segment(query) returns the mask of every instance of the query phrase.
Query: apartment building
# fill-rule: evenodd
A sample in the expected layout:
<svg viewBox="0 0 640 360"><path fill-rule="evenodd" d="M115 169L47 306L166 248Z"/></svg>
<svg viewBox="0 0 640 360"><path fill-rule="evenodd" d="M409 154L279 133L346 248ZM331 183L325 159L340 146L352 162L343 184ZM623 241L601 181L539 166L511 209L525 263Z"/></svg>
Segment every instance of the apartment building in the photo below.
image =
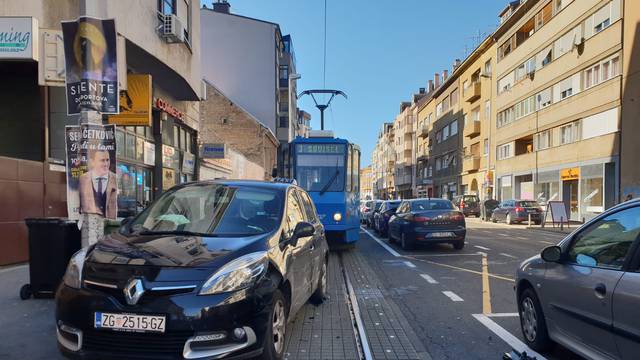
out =
<svg viewBox="0 0 640 360"><path fill-rule="evenodd" d="M414 143L413 139L415 132L415 124L412 106L412 102L402 102L400 106L400 112L396 117L393 124L394 130L394 147L396 155L396 159L394 173L394 177L396 194L400 199L411 198L413 194L413 155Z"/></svg>
<svg viewBox="0 0 640 360"><path fill-rule="evenodd" d="M368 166L360 169L360 198L364 200L373 199L373 182L372 165Z"/></svg>
<svg viewBox="0 0 640 360"><path fill-rule="evenodd" d="M394 145L395 139L394 123L383 123L382 127L378 134L378 139L374 150L372 159L373 189L375 199L396 199L395 178L396 150Z"/></svg>
<svg viewBox="0 0 640 360"><path fill-rule="evenodd" d="M496 47L494 39L490 35L461 63L456 63L454 72L460 72L461 94L461 106L463 114L462 130L462 166L460 194L476 194L482 199L493 198L493 175L492 168L495 164L491 160L491 139L490 135L492 121L495 117L495 110L492 104L494 98L493 69L495 62Z"/></svg>
<svg viewBox="0 0 640 360"><path fill-rule="evenodd" d="M497 112L492 139L496 149L495 175L497 197L501 200L515 198L536 200L544 203L551 200L563 201L571 220L589 219L600 213L620 200L621 158L621 128L627 124L638 133L633 116L627 109L628 118L620 117L623 94L631 90L623 87L623 74L633 67L624 60L631 62L628 49L623 50L624 29L622 0L554 0L546 1L528 0L512 11L494 34L497 46L497 62L494 68L496 83L495 107ZM625 1L629 7L625 14L635 17L628 22L637 26L638 6ZM623 153L628 157L635 156L638 148L630 144ZM624 170L635 174L636 170ZM633 7L637 11L631 15ZM635 167L627 162L627 167Z"/></svg>
<svg viewBox="0 0 640 360"><path fill-rule="evenodd" d="M129 2L88 0L79 1L3 0L0 9L0 33L5 34L19 30L29 34L28 52L0 52L0 75L4 82L0 89L0 105L3 110L0 122L0 208L0 265L28 261L26 217L67 217L65 162L65 125L78 125L79 116L68 116L66 108L64 61L61 22L73 20L84 14L98 18L114 18L116 23L120 91L127 89L128 74L151 76L145 88L152 93L148 123L144 125L119 126L116 134L117 158L118 217L135 215L144 204L155 199L163 191L175 184L190 181L196 177L194 165L197 158L197 136L199 128L199 102L201 93L199 3L190 0ZM167 19L182 26L169 29ZM103 123L109 123L109 117L103 116ZM165 37L165 31L171 33L171 38Z"/></svg>

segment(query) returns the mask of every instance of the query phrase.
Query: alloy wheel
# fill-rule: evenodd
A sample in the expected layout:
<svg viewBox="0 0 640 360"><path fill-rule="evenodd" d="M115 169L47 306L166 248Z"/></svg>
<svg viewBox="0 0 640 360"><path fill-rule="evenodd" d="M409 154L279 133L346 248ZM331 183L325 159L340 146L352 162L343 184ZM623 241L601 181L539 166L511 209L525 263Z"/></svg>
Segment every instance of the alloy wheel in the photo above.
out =
<svg viewBox="0 0 640 360"><path fill-rule="evenodd" d="M282 300L277 300L274 307L272 323L272 328L273 342L274 348L277 354L281 354L283 352L285 344L285 328L286 324L284 304Z"/></svg>
<svg viewBox="0 0 640 360"><path fill-rule="evenodd" d="M528 341L535 342L537 335L537 328L538 324L537 319L537 314L532 299L526 296L522 302L522 311L521 316L522 326L524 334Z"/></svg>

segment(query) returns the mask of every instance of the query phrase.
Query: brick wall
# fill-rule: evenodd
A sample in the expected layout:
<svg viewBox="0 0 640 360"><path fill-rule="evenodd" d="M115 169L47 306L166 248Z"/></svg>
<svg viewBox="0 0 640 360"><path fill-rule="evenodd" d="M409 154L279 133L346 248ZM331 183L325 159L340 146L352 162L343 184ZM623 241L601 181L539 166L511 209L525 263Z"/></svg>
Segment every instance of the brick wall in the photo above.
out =
<svg viewBox="0 0 640 360"><path fill-rule="evenodd" d="M271 171L276 165L276 157L278 142L273 133L249 113L236 105L215 87L206 83L206 100L200 103L200 113L201 119L199 136L201 143L225 143L231 148L245 156L249 160L265 169L265 179L271 179Z"/></svg>

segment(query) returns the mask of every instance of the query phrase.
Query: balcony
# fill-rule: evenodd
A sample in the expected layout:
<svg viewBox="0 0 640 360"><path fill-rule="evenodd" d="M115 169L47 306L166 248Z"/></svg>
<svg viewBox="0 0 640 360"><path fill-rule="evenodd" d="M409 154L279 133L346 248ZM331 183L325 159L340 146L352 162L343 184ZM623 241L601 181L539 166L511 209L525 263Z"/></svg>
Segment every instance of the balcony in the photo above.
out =
<svg viewBox="0 0 640 360"><path fill-rule="evenodd" d="M396 176L396 179L395 183L400 186L403 185L411 185L412 183L412 175L408 174L404 175Z"/></svg>
<svg viewBox="0 0 640 360"><path fill-rule="evenodd" d="M463 163L463 171L466 172L471 172L478 171L480 167L480 156L473 155L469 155L464 158Z"/></svg>
<svg viewBox="0 0 640 360"><path fill-rule="evenodd" d="M480 98L481 94L481 83L479 81L472 83L464 92L464 100L467 102L473 102Z"/></svg>
<svg viewBox="0 0 640 360"><path fill-rule="evenodd" d="M428 151L424 150L420 152L418 152L417 157L417 161L424 161L428 160L429 154L428 156Z"/></svg>
<svg viewBox="0 0 640 360"><path fill-rule="evenodd" d="M279 87L282 88L288 88L289 84L289 80L287 79L280 78L279 81Z"/></svg>
<svg viewBox="0 0 640 360"><path fill-rule="evenodd" d="M429 130L427 125L426 124L422 126L421 126L418 132L418 137L423 138L428 138Z"/></svg>
<svg viewBox="0 0 640 360"><path fill-rule="evenodd" d="M481 122L479 121L467 121L464 128L464 136L472 138L480 134L481 130Z"/></svg>
<svg viewBox="0 0 640 360"><path fill-rule="evenodd" d="M413 148L413 143L410 141L405 141L403 146L403 150L406 151L411 151Z"/></svg>

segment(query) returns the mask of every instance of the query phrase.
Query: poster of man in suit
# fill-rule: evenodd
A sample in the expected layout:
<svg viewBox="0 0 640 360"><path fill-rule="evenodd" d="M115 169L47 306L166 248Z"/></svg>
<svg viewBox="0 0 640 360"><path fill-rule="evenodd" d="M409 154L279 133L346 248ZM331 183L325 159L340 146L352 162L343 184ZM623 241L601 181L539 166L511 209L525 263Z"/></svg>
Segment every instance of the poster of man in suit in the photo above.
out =
<svg viewBox="0 0 640 360"><path fill-rule="evenodd" d="M115 125L98 125L89 124L77 126L66 126L67 156L67 192L69 219L79 219L81 214L97 214L114 220L117 215L117 193Z"/></svg>

